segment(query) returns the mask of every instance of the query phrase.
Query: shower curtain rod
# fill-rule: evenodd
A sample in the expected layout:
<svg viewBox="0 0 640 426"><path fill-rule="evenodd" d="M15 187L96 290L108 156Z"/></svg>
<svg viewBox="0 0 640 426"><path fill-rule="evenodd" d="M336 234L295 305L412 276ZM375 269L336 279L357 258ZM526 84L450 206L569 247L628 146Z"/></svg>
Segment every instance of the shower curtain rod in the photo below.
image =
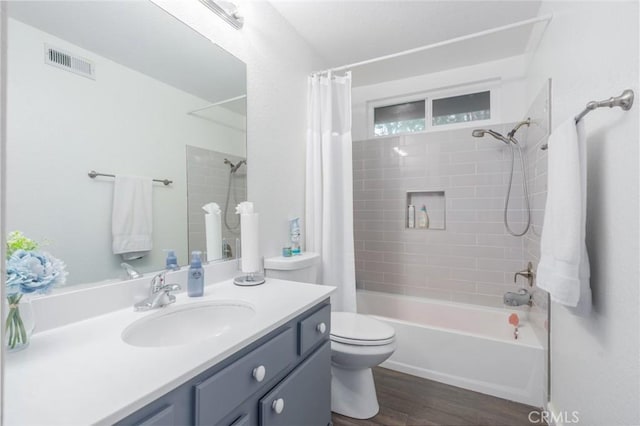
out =
<svg viewBox="0 0 640 426"><path fill-rule="evenodd" d="M478 32L423 46L399 52L341 66L315 72L312 74L320 74L330 72L341 71L347 69L354 68L378 62L412 54L463 41L523 26L540 22L549 22L553 17L552 13L551 14L533 18Z"/></svg>

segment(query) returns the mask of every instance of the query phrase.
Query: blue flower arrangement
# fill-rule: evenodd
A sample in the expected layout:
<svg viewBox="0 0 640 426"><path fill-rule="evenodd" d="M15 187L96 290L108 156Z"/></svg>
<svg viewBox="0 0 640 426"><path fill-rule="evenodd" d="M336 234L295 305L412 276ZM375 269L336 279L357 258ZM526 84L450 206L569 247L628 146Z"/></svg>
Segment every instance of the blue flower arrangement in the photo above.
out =
<svg viewBox="0 0 640 426"><path fill-rule="evenodd" d="M28 345L29 337L19 310L19 304L24 294L43 294L49 292L54 286L65 284L67 273L63 262L46 252L38 250L38 244L18 231L10 233L7 242L6 279L7 293L7 299L9 307L6 324L7 346L11 350Z"/></svg>

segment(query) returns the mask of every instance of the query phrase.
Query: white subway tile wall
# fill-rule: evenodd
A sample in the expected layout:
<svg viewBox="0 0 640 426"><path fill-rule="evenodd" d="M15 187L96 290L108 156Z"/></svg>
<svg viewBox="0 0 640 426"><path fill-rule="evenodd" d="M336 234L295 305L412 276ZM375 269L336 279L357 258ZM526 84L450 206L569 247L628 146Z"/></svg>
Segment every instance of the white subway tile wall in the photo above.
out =
<svg viewBox="0 0 640 426"><path fill-rule="evenodd" d="M210 202L216 202L224 212L230 176L230 166L224 163L225 157L235 165L244 158L215 151L187 145L186 149L187 165L188 223L189 236L188 241L189 252L196 250L206 252L204 216L203 206ZM228 240L235 257L235 240L240 237L239 218L235 213L235 206L240 202L246 200L247 193L246 176L246 166L241 166L235 174L227 214L227 222L232 230L227 229L223 220L222 229L222 237Z"/></svg>
<svg viewBox="0 0 640 426"><path fill-rule="evenodd" d="M354 221L356 248L356 278L358 288L499 307L503 307L502 296L506 291L515 291L524 283L514 284L514 273L526 268L527 260L537 261L537 257L529 257L536 237L513 237L506 232L503 222L504 198L510 171L510 150L506 145L491 137L473 138L470 129L456 130L354 141L353 146L354 176ZM407 191L445 191L446 230L406 229L406 209ZM524 225L522 171L516 155L514 181L511 197L509 219L513 229L520 230ZM527 161L533 193L540 197L545 186L536 180L538 167ZM504 134L512 128L514 123L491 127ZM538 197L533 205L538 209L544 209L544 198ZM527 137L524 128L517 134L525 145ZM528 147L527 152L532 160L539 160ZM393 147L398 147L407 156L401 156Z"/></svg>

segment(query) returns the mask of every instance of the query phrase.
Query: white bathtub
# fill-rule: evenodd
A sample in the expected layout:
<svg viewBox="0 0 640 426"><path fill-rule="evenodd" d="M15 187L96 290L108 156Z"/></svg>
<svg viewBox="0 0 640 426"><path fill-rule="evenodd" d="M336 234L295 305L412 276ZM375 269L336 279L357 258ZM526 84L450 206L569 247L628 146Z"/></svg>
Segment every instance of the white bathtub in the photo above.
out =
<svg viewBox="0 0 640 426"><path fill-rule="evenodd" d="M382 366L394 370L515 401L539 407L544 406L544 385L545 381L544 364L545 356L543 347L532 327L527 323L521 324L517 341L513 336L513 327L507 322L511 311L465 304L358 290L357 299L359 313L372 315L392 326L396 330L397 350Z"/></svg>

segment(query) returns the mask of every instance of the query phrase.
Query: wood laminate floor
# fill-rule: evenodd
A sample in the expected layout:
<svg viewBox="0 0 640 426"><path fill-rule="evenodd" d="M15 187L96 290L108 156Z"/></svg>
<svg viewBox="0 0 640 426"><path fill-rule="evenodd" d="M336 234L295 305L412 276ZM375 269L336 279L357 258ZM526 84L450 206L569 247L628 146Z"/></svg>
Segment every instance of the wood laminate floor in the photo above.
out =
<svg viewBox="0 0 640 426"><path fill-rule="evenodd" d="M333 426L375 426L379 425L390 426L494 426L543 425L539 421L535 423L529 421L528 416L532 410L539 412L537 408L421 378L378 367L373 369L380 410L376 416L367 420L358 420L332 413ZM540 419L539 415L533 415L533 421Z"/></svg>

